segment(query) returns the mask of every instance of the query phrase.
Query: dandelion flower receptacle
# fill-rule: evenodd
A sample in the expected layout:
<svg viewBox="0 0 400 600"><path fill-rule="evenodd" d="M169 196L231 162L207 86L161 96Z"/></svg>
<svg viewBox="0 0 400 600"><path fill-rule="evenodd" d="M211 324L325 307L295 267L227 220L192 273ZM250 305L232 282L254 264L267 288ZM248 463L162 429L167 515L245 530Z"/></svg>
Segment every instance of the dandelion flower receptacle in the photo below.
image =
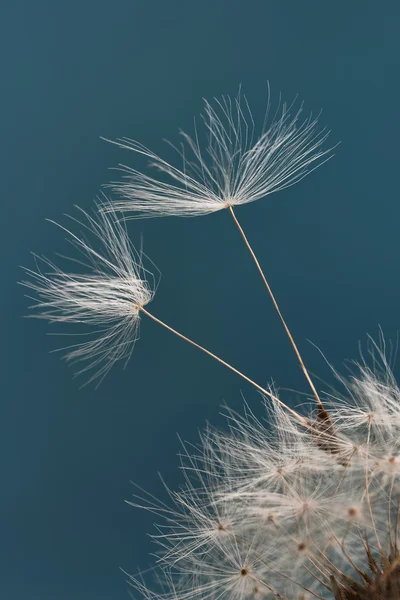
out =
<svg viewBox="0 0 400 600"><path fill-rule="evenodd" d="M180 148L173 146L180 158L182 167L175 166L162 158L140 143L128 138L121 138L113 143L149 158L150 165L169 178L169 182L145 174L133 168L121 164L124 180L110 184L111 189L119 195L120 199L112 201L114 209L122 211L126 218L162 216L195 216L208 214L228 207L250 203L295 184L332 156L331 150L323 147L330 132L318 129L318 119L311 116L302 118L303 107L295 108L280 102L275 112L271 112L270 93L268 87L268 101L263 125L257 137L255 123L247 100L240 90L235 99L225 95L220 99L215 98L213 104L205 100L205 109L201 116L202 132L196 126L193 137L181 131L183 141Z"/></svg>
<svg viewBox="0 0 400 600"><path fill-rule="evenodd" d="M139 334L140 308L152 301L155 291L155 281L153 276L143 265L143 254L136 251L129 240L125 227L116 218L115 213L104 210L107 204L102 202L97 204L98 209L93 216L81 209L82 221L71 218L75 225L81 226L82 232L79 236L63 226L56 224L67 233L68 239L78 252L78 257L66 259L74 264L74 272L65 272L45 258L35 256L36 270L24 269L29 278L21 283L35 293L35 304L31 307L38 311L35 317L48 320L52 323L73 323L87 326L85 331L78 330L76 335L83 335L86 339L64 349L66 361L85 363L77 373L91 371L90 381L102 379L117 361L128 361Z"/></svg>

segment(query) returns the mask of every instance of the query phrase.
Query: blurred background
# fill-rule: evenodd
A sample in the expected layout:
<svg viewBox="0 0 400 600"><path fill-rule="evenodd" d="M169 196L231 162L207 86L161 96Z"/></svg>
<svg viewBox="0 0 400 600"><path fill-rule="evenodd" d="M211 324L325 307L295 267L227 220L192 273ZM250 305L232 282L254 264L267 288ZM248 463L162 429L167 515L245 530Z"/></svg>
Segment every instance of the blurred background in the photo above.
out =
<svg viewBox="0 0 400 600"><path fill-rule="evenodd" d="M308 111L321 112L320 123L332 130L331 145L341 142L333 159L296 186L237 210L311 372L321 379L320 388L326 390L333 377L316 347L341 371L345 360L358 357L367 332L376 337L380 324L387 340L396 340L400 324L400 262L398 172L400 57L398 2L355 1L191 0L81 0L3 0L0 8L2 228L1 392L0 599L10 600L122 600L130 597L123 570L133 573L152 564L150 539L154 517L125 504L134 491L131 480L161 498L163 493L158 471L172 488L180 484L177 433L193 444L206 420L223 428L222 402L240 411L244 397L257 414L262 414L259 395L236 376L148 320L142 324L141 339L125 372L118 364L97 390L92 385L80 390L81 382L53 350L66 341L46 334L55 330L47 322L24 319L30 303L17 283L23 276L19 265L33 267L32 251L53 258L70 250L63 233L44 218L65 223L63 213L73 214L74 203L89 210L101 186L119 175L108 169L120 163L144 166L136 156L99 139L129 136L161 153L167 149L163 137L179 143L178 128L192 132L193 117L201 112L204 98L237 93L240 82L257 119L262 116L266 101L266 81L270 80L273 104L281 96L290 102L298 94ZM163 274L152 312L235 365L262 385L274 379L279 386L300 391L283 395L292 404L303 401L306 384L266 292L227 212L191 219L169 218L128 222L132 242L141 243Z"/></svg>

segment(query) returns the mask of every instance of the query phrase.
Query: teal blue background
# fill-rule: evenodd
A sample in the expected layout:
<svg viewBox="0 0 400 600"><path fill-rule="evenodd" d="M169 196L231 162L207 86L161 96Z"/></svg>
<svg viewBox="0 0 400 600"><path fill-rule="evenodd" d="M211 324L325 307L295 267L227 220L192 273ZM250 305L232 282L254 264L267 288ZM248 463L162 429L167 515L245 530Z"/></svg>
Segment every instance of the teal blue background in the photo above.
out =
<svg viewBox="0 0 400 600"><path fill-rule="evenodd" d="M130 479L158 496L162 491L158 470L172 487L179 484L177 432L193 443L206 420L223 427L220 406L224 400L239 411L244 397L259 414L259 394L234 375L150 322L143 322L141 339L125 372L117 365L99 389L80 388L66 364L49 351L64 341L44 335L52 328L45 322L23 319L30 305L17 281L23 277L18 265L33 266L30 250L51 257L68 249L61 232L44 219L60 220L76 204L88 209L101 185L116 177L109 168L122 161L135 165L135 157L99 139L131 136L161 153L165 147L162 138L178 141L178 127L190 130L204 98L236 93L241 82L256 115L263 113L268 79L276 100L280 91L290 101L297 93L309 110L322 111L321 122L332 130L332 144L341 141L334 159L296 186L236 211L260 259L311 371L328 383L332 376L318 352L307 340L314 342L337 367L358 355L358 341L382 328L387 338L395 340L400 323L399 156L399 2L392 1L170 0L96 0L3 0L0 10L2 235L1 390L0 598L7 600L121 600L129 597L121 567L130 572L151 565L149 533L153 518L124 504L133 491ZM136 244L143 233L145 249L162 272L162 284L151 308L154 313L234 364L263 385L272 378L281 386L307 392L302 375L258 276L226 211L197 219L160 219L129 222L129 232ZM286 392L285 398L294 404L303 397Z"/></svg>

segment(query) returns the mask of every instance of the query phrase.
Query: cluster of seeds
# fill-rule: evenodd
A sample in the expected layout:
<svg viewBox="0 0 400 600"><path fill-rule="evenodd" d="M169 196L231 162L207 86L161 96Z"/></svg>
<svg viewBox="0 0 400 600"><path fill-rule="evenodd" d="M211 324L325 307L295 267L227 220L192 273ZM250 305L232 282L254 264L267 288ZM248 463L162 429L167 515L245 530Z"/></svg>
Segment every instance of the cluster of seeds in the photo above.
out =
<svg viewBox="0 0 400 600"><path fill-rule="evenodd" d="M282 598L288 600L300 600L316 598L343 600L394 600L400 598L399 512L400 502L400 393L383 351L375 346L373 370L365 364L358 365L358 373L347 380L340 379L346 390L342 396L331 395L324 398L325 412L309 410L305 425L277 403L265 402L268 418L266 423L258 419L246 405L244 416L228 411L229 433L207 429L196 452L186 450L182 463L186 484L177 492L168 491L173 504L170 508L151 498L136 498L133 503L164 517L154 538L160 547L158 566L168 587L161 592L150 592L142 580L131 576L131 583L148 597L181 600L233 600Z"/></svg>

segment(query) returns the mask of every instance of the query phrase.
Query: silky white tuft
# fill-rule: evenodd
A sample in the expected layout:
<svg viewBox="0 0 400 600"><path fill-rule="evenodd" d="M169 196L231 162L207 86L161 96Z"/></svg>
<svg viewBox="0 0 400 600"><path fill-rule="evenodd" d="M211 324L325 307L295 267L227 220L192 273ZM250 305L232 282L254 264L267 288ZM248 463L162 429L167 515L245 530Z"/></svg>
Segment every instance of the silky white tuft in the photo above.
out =
<svg viewBox="0 0 400 600"><path fill-rule="evenodd" d="M208 214L228 207L249 203L295 184L332 156L330 149L324 149L323 145L329 134L325 129L318 131L318 119L310 115L302 119L303 105L296 109L281 102L275 112L271 112L270 91L268 86L268 100L264 123L257 138L255 123L246 98L240 90L235 99L225 95L220 99L215 98L213 105L205 100L205 109L201 117L202 137L195 124L195 131L192 137L181 130L183 141L180 148L174 147L183 163L181 168L171 164L137 141L125 138L112 142L123 148L129 149L148 158L151 165L167 176L166 180L154 178L128 166L122 165L123 179L108 186L122 198L113 202L113 208L124 213L127 218L162 216L194 216Z"/></svg>
<svg viewBox="0 0 400 600"><path fill-rule="evenodd" d="M72 272L65 272L46 258L35 256L37 270L23 269L30 279L20 282L35 293L35 303L32 307L40 314L31 315L37 318L46 319L52 323L69 323L86 324L88 332L76 334L87 336L86 340L62 349L66 350L65 359L72 362L82 361L86 364L77 374L89 371L93 372L87 383L96 379L99 383L117 361L128 361L139 333L139 310L153 299L155 288L154 276L142 265L143 253L136 251L129 240L125 227L117 219L114 213L109 211L108 202L97 202L94 218L78 207L84 218L82 222L70 216L83 230L79 236L63 226L55 223L68 234L68 240L79 252L78 258L68 258L78 267ZM95 249L89 240L97 244Z"/></svg>

